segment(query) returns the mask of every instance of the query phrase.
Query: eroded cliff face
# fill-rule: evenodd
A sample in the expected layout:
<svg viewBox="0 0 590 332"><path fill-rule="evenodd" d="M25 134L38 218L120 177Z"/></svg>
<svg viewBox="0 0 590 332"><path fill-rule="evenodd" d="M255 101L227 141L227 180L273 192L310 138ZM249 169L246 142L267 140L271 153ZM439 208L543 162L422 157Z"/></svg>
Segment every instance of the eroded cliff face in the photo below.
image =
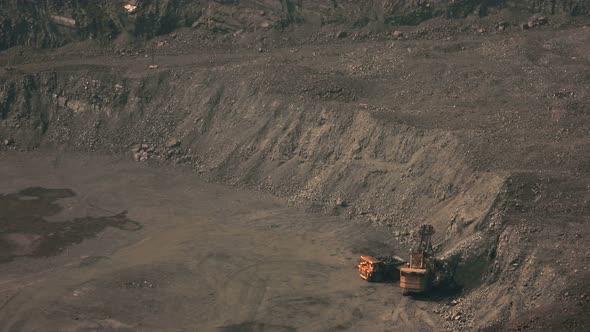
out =
<svg viewBox="0 0 590 332"><path fill-rule="evenodd" d="M70 0L51 1L5 0L0 13L0 49L21 45L43 48L61 46L70 42L90 39L110 42L123 34L144 39L167 33L183 27L203 30L213 34L220 34L261 29L282 29L294 25L298 26L305 25L316 29L325 26L341 26L353 29L365 29L376 32L383 31L399 25L415 25L435 17L451 19L473 16L487 16L506 9L512 14L517 13L524 17L534 14L549 14L586 15L590 13L590 5L584 0L521 0L515 1L493 0L465 0L457 1L437 0L425 2L404 0L322 1L297 0L229 1L158 0L128 1L92 1ZM131 13L123 7L128 3L135 3L138 8Z"/></svg>
<svg viewBox="0 0 590 332"><path fill-rule="evenodd" d="M94 70L69 72L48 72L3 82L1 93L2 124L0 135L12 139L28 149L36 147L89 151L127 152L135 144L147 144L151 147L150 158L189 164L211 178L238 185L244 185L266 190L289 199L295 205L306 205L313 209L365 218L376 223L396 225L400 229L411 230L415 219L432 222L453 242L467 233L471 235L494 201L496 193L502 185L504 176L473 171L463 158L464 152L455 136L440 130L423 130L393 121L384 121L368 110L358 110L345 103L330 104L304 101L271 92L274 87L249 83L250 78L233 81L229 72L209 73L203 71L183 73L165 72L140 78L125 77L115 72ZM172 138L182 141L181 148L167 148L167 142ZM459 224L448 225L449 219L460 223L459 218L470 225L467 231Z"/></svg>
<svg viewBox="0 0 590 332"><path fill-rule="evenodd" d="M460 304L444 314L457 326L467 328L517 324L523 310L534 308L535 299L556 302L562 289L571 285L570 274L557 273L557 267L546 261L553 231L537 223L548 223L557 216L569 215L574 224L589 211L584 186L569 186L567 178L545 180L527 174L517 175L503 170L479 171L474 168L459 137L447 130L418 128L358 102L366 92L364 84L342 78L332 81L338 88L325 83L315 88L287 90L279 85L285 82L270 72L281 72L276 65L261 64L255 60L248 64L238 62L217 67L133 72L101 65L88 65L3 77L0 86L0 136L3 150L13 148L122 153L130 158L155 162L185 164L211 180L267 191L285 198L293 205L330 214L340 214L359 221L390 226L392 239L410 246L413 240L412 232L423 222L435 225L439 253L450 263L458 281L468 291ZM567 251L578 245L584 235L571 224L563 225L563 234L582 234L580 238L569 238ZM551 183L563 184L572 200L566 205L556 205L560 195ZM508 291L507 285L520 284L518 292ZM454 320L459 314L464 320Z"/></svg>
<svg viewBox="0 0 590 332"><path fill-rule="evenodd" d="M441 310L453 330L492 327L520 328L532 324L550 330L560 318L544 317L544 313L567 307L571 329L585 322L575 318L589 306L585 296L588 272L575 266L587 264L588 254L582 250L589 235L584 219L590 212L588 123L590 87L588 26L564 30L545 28L523 31L516 29L464 35L438 41L391 39L356 43L338 38L331 45L290 45L261 52L237 45L202 51L183 45L169 54L164 41L173 46L184 42L184 35L164 37L155 59L158 69L148 69L152 61L144 48L133 54L83 57L61 50L28 58L0 76L0 149L36 149L115 153L140 161L183 164L210 180L267 191L287 199L292 205L388 227L392 241L412 245L412 232L422 223L434 224L439 252L449 261L465 291L458 305ZM120 34L151 36L185 26L215 34L289 26L338 24L377 30L380 24L395 24L382 14L398 10L383 7L384 2L315 2L313 7L306 2L210 2L206 8L200 2L145 2L132 19L118 6L95 7L109 12L113 39ZM86 38L76 26L85 19L74 15L83 2L49 23L28 41L49 40L48 45ZM547 7L549 2L536 2L531 12ZM57 21L60 25L55 35L45 34Z"/></svg>

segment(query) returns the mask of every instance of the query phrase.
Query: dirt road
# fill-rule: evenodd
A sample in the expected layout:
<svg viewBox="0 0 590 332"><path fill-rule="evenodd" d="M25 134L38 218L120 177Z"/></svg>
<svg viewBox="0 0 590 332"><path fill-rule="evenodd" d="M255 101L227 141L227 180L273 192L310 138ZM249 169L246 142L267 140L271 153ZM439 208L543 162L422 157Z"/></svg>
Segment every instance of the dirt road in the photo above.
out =
<svg viewBox="0 0 590 332"><path fill-rule="evenodd" d="M399 330L434 331L440 325L432 311L435 304L403 298L396 284L368 284L359 279L354 268L358 253L371 245L387 246L378 233L340 219L306 214L288 207L279 199L259 193L243 191L202 182L192 173L130 163L122 158L84 155L50 155L36 154L3 154L0 164L0 200L18 197L18 201L43 203L48 209L30 209L32 215L13 219L39 218L59 230L46 236L63 235L59 254L51 256L35 248L16 252L20 254L0 266L0 331L322 331L339 330L394 331ZM126 221L137 223L140 227L98 227L96 236L72 237L72 220L91 220L98 223L127 210ZM31 234L42 234L44 228L21 230L19 243L25 247L44 242L38 239L27 244ZM56 197L54 189L69 189L74 194ZM20 191L37 186L37 191ZM67 230L54 225L69 225Z"/></svg>

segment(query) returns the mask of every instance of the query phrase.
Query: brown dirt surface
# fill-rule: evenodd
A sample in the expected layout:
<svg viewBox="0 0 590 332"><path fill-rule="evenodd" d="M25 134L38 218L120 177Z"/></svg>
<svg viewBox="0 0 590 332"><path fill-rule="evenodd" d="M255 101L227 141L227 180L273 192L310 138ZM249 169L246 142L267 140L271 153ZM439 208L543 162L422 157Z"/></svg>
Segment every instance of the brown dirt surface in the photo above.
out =
<svg viewBox="0 0 590 332"><path fill-rule="evenodd" d="M354 268L360 251L367 247L391 248L381 234L358 224L351 224L340 218L311 215L287 207L284 201L269 195L205 183L192 172L151 167L122 158L83 155L34 153L30 155L3 154L0 170L3 179L0 190L9 193L33 186L68 189L37 189L38 199L25 200L39 216L54 215L47 222L66 228L72 218L100 217L126 210L128 217L143 226L130 229L110 228L73 247L67 238L62 240L63 252L42 260L32 258L20 259L4 265L0 274L0 329L4 331L166 331L175 330L230 331L266 330L274 331L365 329L403 329L413 331L434 330L439 324L431 302L413 302L401 296L400 290L392 284L367 284L358 277ZM18 231L36 233L40 228L33 226ZM12 195L0 197L0 204L11 200ZM67 198L54 194L59 191L68 191ZM49 206L43 199L56 200Z"/></svg>
<svg viewBox="0 0 590 332"><path fill-rule="evenodd" d="M146 2L134 21L122 20L121 7L100 7L114 23L110 42L103 32L40 28L41 34L7 34L16 38L2 47L20 45L0 52L0 224L0 301L0 328L9 331L156 330L271 331L380 330L586 331L590 326L589 216L590 210L590 22L585 1L562 2L551 11L549 1L522 1L502 7L493 2L452 19L444 15L415 16L416 7L405 1L371 1L360 10L358 2L307 3L259 1L216 2L204 10L200 1L184 7L183 2ZM358 255L393 253L404 257L416 240L416 228L425 222L435 226L435 251L454 275L455 289L440 289L426 297L403 298L395 284L362 284L354 269ZM403 25L391 23L394 11L397 5L419 21ZM432 10L448 9L452 2L432 1ZM65 4L62 15L83 15ZM34 47L66 45L52 50Z"/></svg>

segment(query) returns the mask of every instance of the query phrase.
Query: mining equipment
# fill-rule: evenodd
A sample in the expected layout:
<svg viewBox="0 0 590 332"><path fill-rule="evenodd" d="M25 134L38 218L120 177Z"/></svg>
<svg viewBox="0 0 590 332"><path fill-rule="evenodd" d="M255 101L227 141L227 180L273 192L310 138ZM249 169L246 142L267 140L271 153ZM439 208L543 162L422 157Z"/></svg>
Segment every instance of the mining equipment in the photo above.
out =
<svg viewBox="0 0 590 332"><path fill-rule="evenodd" d="M361 278L370 282L394 281L399 275L399 267L406 263L403 259L397 256L377 257L377 258L370 256L361 256L361 261L358 265L359 274Z"/></svg>
<svg viewBox="0 0 590 332"><path fill-rule="evenodd" d="M151 69L158 69L158 65L155 64L155 57L154 50L152 50L151 55L151 63L148 68Z"/></svg>
<svg viewBox="0 0 590 332"><path fill-rule="evenodd" d="M402 294L405 296L418 293L424 293L430 289L434 275L434 262L432 244L431 238L434 233L434 227L431 225L422 225L419 232L420 240L417 248L410 253L409 261L406 266L400 269L400 286L402 290Z"/></svg>

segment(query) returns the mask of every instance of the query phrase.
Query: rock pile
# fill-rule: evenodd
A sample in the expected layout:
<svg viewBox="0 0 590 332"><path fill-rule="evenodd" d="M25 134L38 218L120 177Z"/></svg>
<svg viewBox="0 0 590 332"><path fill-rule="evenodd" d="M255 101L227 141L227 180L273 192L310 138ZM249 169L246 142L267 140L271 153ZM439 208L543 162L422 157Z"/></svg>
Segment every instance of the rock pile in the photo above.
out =
<svg viewBox="0 0 590 332"><path fill-rule="evenodd" d="M504 21L501 21L496 23L495 28L497 30L502 31L506 30L509 26L508 22Z"/></svg>
<svg viewBox="0 0 590 332"><path fill-rule="evenodd" d="M526 30L545 25L549 23L549 21L547 17L543 16L537 16L532 18L526 23L521 24L521 28L522 30Z"/></svg>
<svg viewBox="0 0 590 332"><path fill-rule="evenodd" d="M154 147L148 144L143 143L145 144L140 144L134 145L132 149L134 161L141 162L145 161L150 158L155 151Z"/></svg>
<svg viewBox="0 0 590 332"><path fill-rule="evenodd" d="M134 145L131 150L133 154L133 157L136 162L143 162L149 159L154 159L170 161L177 164L181 164L190 162L194 159L190 155L190 150L181 149L181 141L175 138L171 138L165 143L163 147L158 147L153 144L143 143Z"/></svg>

